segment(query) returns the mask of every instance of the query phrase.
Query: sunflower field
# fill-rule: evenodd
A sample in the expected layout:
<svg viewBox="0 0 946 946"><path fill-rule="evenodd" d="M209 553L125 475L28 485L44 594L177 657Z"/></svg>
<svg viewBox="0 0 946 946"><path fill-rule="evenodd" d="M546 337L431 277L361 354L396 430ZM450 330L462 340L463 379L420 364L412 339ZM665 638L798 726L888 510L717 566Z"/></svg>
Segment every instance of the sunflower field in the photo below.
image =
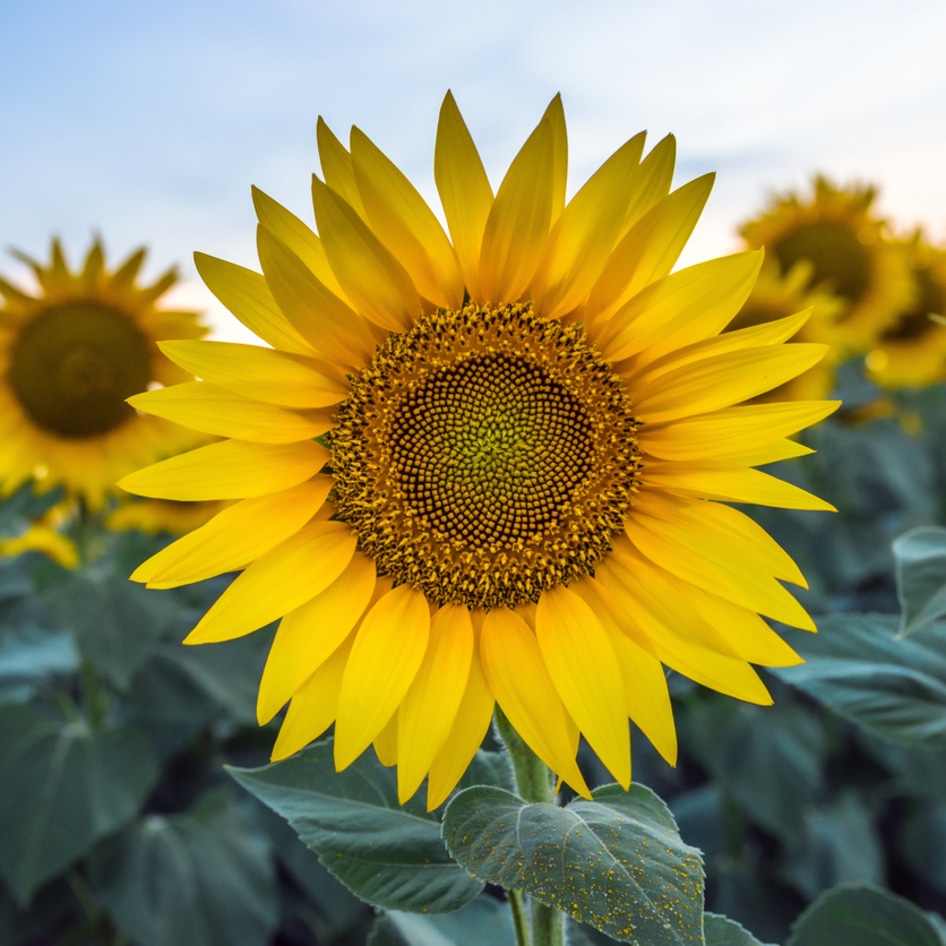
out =
<svg viewBox="0 0 946 946"><path fill-rule="evenodd" d="M632 136L585 182L567 189L567 136L562 100L555 98L498 183L492 182L451 94L441 108L433 164L440 206L433 210L397 166L357 127L345 145L320 118L311 209L291 211L254 188L259 272L198 252L198 272L222 305L260 340L258 345L210 340L200 315L162 302L177 273L142 283L143 249L111 268L98 238L75 267L56 239L47 264L17 251L33 282L0 281L0 946L481 946L700 946L945 946L946 918L946 247L876 212L876 187L814 178L810 190L781 194L735 228L744 247L720 259L677 265L714 183L712 174L674 185L676 141Z"/></svg>

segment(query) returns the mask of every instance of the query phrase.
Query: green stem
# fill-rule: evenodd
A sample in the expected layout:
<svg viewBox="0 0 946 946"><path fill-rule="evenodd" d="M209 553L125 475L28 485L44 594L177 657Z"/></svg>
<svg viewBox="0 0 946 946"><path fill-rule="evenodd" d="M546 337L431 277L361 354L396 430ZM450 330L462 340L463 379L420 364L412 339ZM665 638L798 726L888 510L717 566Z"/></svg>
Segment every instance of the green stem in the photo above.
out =
<svg viewBox="0 0 946 946"><path fill-rule="evenodd" d="M517 792L524 802L554 804L555 784L553 775L547 767L530 749L497 705L495 713L495 724L496 730L507 750L513 769ZM531 933L525 920L524 897L520 891L508 891L513 915L517 946L565 946L564 914L531 898Z"/></svg>
<svg viewBox="0 0 946 946"><path fill-rule="evenodd" d="M520 891L510 890L507 893L511 910L517 946L531 946L532 942L525 898Z"/></svg>

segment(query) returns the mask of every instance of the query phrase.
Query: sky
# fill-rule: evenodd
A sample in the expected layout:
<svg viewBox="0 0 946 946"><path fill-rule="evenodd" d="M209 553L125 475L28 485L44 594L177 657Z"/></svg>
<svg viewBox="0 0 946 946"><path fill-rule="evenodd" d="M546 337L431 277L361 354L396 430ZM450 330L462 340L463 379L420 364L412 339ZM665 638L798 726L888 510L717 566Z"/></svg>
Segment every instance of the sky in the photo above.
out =
<svg viewBox="0 0 946 946"><path fill-rule="evenodd" d="M737 224L760 211L772 193L807 187L813 173L880 186L879 210L905 232L921 224L934 239L946 242L946 5L940 0L795 0L790 4L721 0L480 0L462 5L443 0L166 0L152 4L112 0L3 0L0 4L0 275L28 286L28 272L5 251L14 246L42 260L54 233L64 240L68 259L78 262L94 234L101 234L112 262L144 243L151 248L147 277L176 264L183 279L168 301L205 310L218 338L247 339L197 278L191 257L195 249L257 269L250 185L255 184L311 223L310 176L318 167L314 127L320 114L344 141L352 123L367 133L435 204L432 160L437 114L445 91L451 88L475 139L494 187L555 93L562 93L568 125L570 193L624 140L646 128L650 147L670 131L677 137L676 185L715 169L717 185L681 263L691 263L737 249Z"/></svg>

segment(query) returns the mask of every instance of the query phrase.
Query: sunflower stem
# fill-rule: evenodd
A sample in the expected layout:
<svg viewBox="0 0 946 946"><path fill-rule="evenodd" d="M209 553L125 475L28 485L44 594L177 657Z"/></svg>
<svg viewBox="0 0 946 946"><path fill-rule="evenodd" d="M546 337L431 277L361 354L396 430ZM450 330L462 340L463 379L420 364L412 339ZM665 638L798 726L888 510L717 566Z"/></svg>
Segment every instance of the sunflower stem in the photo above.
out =
<svg viewBox="0 0 946 946"><path fill-rule="evenodd" d="M555 799L555 784L553 775L544 763L534 754L497 705L495 712L495 729L506 748L511 762L518 796L527 802L553 804ZM531 931L525 919L525 899L520 891L510 890L509 896L513 917L517 946L564 946L564 914L530 897Z"/></svg>

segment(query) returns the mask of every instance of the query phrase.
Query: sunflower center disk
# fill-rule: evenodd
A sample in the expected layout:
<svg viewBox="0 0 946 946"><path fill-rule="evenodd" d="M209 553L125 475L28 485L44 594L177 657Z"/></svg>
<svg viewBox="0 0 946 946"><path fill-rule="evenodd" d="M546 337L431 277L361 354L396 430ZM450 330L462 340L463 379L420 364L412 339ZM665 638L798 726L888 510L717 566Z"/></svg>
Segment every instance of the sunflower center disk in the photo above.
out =
<svg viewBox="0 0 946 946"><path fill-rule="evenodd" d="M872 263L869 249L849 227L830 222L817 222L798 227L774 245L773 249L785 273L801 259L810 260L813 266L810 286L825 283L825 288L854 305L866 294L870 284Z"/></svg>
<svg viewBox="0 0 946 946"><path fill-rule="evenodd" d="M40 428L62 438L81 439L103 434L136 416L124 399L146 389L151 378L150 357L146 339L130 319L122 313L95 303L70 303L51 307L28 322L12 347L9 377L12 388L25 411Z"/></svg>
<svg viewBox="0 0 946 946"><path fill-rule="evenodd" d="M636 490L640 460L635 438L637 424L619 378L588 343L581 329L536 317L528 307L481 308L469 305L461 311L426 314L410 332L392 336L369 367L353 380L351 397L340 407L332 437L338 515L356 529L362 550L375 558L379 571L416 587L432 600L476 607L511 606L537 599L541 591L591 569L609 547Z"/></svg>

